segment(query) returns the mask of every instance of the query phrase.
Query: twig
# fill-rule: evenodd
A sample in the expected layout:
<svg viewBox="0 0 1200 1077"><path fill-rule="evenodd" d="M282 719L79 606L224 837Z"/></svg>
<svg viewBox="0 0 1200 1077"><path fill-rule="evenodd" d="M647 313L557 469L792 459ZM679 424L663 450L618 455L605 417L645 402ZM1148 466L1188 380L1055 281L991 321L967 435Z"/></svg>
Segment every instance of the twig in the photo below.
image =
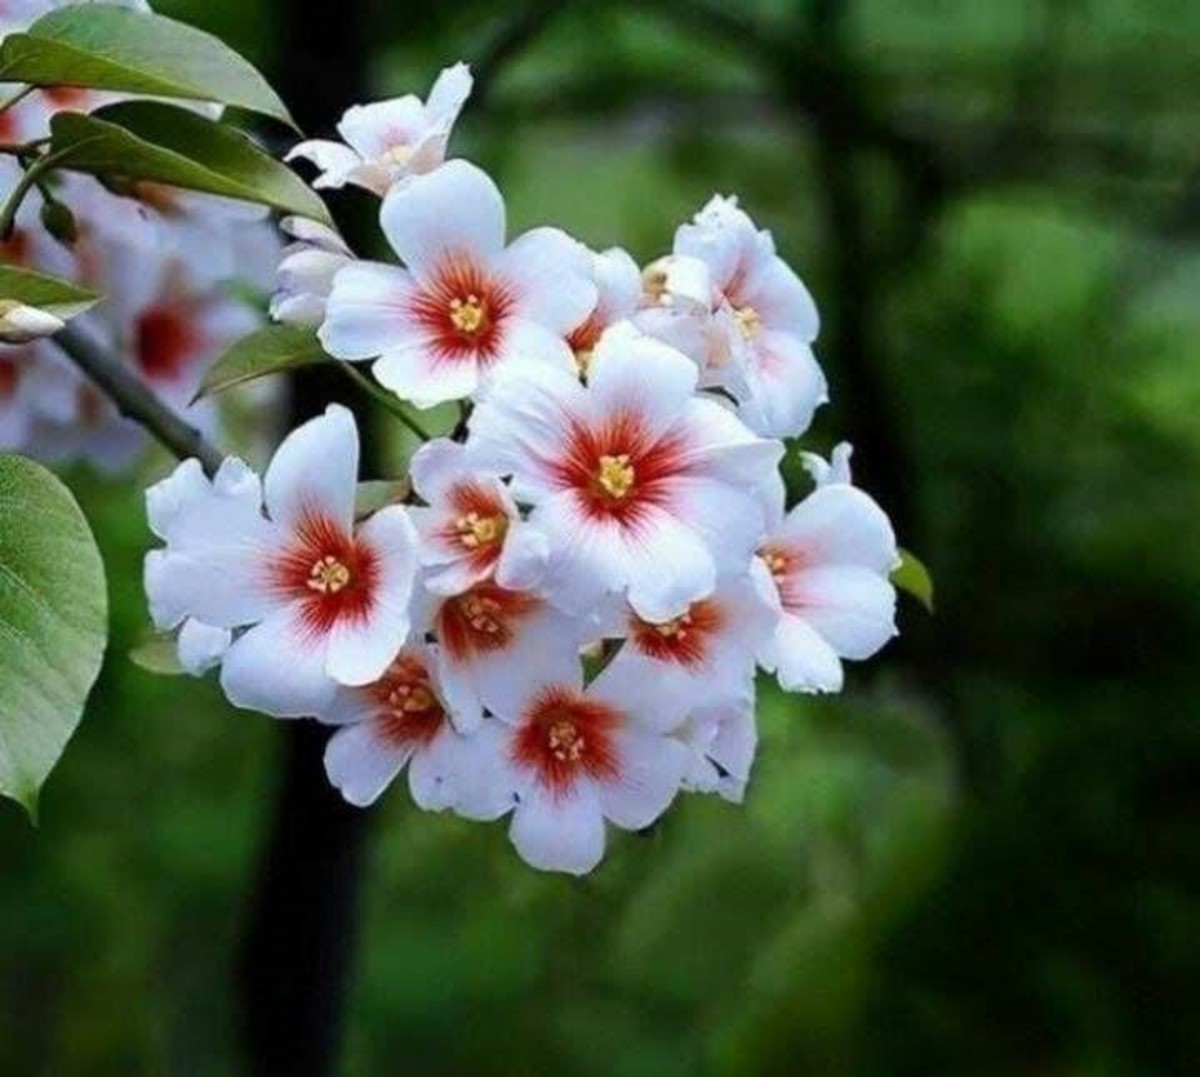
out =
<svg viewBox="0 0 1200 1077"><path fill-rule="evenodd" d="M0 106L0 114L10 109L35 91L38 87L31 85L25 87L12 96L5 100Z"/></svg>
<svg viewBox="0 0 1200 1077"><path fill-rule="evenodd" d="M123 416L139 424L179 459L198 458L207 475L214 475L226 455L165 404L116 357L69 325L54 336L54 340L68 357L111 399Z"/></svg>

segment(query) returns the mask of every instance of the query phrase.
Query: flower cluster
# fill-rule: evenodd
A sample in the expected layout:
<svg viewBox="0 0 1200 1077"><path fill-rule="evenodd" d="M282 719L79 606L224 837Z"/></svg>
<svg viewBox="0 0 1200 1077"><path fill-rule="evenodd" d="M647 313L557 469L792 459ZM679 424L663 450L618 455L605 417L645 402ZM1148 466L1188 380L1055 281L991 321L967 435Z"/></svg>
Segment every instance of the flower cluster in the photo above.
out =
<svg viewBox="0 0 1200 1077"><path fill-rule="evenodd" d="M11 236L0 244L0 257L5 263L44 272L89 286L108 298L74 322L77 329L127 359L137 374L175 408L189 411L189 421L210 431L217 419L209 404L189 405L206 369L231 343L259 325L262 317L249 305L231 294L226 284L236 277L267 289L279 248L263 208L142 181L120 195L90 178L66 173L52 182L51 196L70 208L71 225L53 239L38 220L46 204L42 192L32 192L23 203ZM81 458L107 471L123 469L145 448L146 436L85 380L48 339L0 345L0 450L17 450L53 462ZM115 95L71 87L40 89L0 114L0 142L25 143L47 136L51 117L60 110L88 111L115 100ZM18 5L0 5L0 36L26 27L34 19L63 4L50 0L24 0ZM14 160L7 158L0 162L0 192L11 190L21 174ZM127 0L122 6L149 10L143 0ZM39 336L60 326L50 324L28 336Z"/></svg>
<svg viewBox="0 0 1200 1077"><path fill-rule="evenodd" d="M281 266L275 316L315 327L327 352L346 361L370 361L381 385L419 408L459 400L469 418L452 435L423 443L411 460L411 495L369 516L355 513L359 444L352 415L338 405L289 434L262 478L232 458L209 480L192 460L148 493L150 523L165 545L149 554L145 579L155 623L176 630L194 669L217 665L232 702L279 717L310 716L336 727L325 754L328 779L355 805L370 805L403 770L416 804L484 821L510 816L509 836L523 859L538 868L585 874L602 859L608 826L637 831L654 823L682 790L742 799L756 750L756 670L774 673L786 691L838 691L843 660L869 657L894 634L896 540L883 510L851 483L847 448L807 461L816 487L789 510L779 469L787 438L804 432L826 389L811 348L819 323L810 294L735 200L716 198L677 231L673 251L641 270L623 250L593 253L558 229L539 228L510 239L499 189L476 165L444 158L450 125L470 87L461 65L442 73L427 104L413 98L351 110L340 129L350 146L309 142L296 150L323 168L320 184L355 183L382 196L379 221L401 265L360 262L332 231L298 224Z"/></svg>

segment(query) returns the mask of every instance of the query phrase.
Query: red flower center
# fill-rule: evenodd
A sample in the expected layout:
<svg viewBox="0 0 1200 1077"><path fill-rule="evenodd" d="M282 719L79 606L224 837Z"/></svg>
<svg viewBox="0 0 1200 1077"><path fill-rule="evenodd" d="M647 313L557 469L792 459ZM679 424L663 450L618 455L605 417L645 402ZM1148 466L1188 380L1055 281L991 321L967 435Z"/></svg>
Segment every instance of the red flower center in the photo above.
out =
<svg viewBox="0 0 1200 1077"><path fill-rule="evenodd" d="M15 396L20 380L20 372L16 363L10 359L0 357L0 402L11 400Z"/></svg>
<svg viewBox="0 0 1200 1077"><path fill-rule="evenodd" d="M15 266L28 267L31 260L30 237L27 230L20 228L15 228L8 238L0 241L0 260L7 264Z"/></svg>
<svg viewBox="0 0 1200 1077"><path fill-rule="evenodd" d="M691 668L702 667L707 661L712 640L727 624L726 612L717 600L710 598L693 603L684 614L665 622L647 622L635 616L630 617L630 636L638 651L647 657L660 662L673 662Z"/></svg>
<svg viewBox="0 0 1200 1077"><path fill-rule="evenodd" d="M84 87L64 85L45 87L42 92L50 105L59 110L71 110L85 112L89 110L92 98L91 91Z"/></svg>
<svg viewBox="0 0 1200 1077"><path fill-rule="evenodd" d="M472 361L487 367L497 358L503 338L504 325L512 311L514 300L511 290L468 257L451 257L440 266L425 287L413 300L412 316L428 332L437 362Z"/></svg>
<svg viewBox="0 0 1200 1077"><path fill-rule="evenodd" d="M397 746L428 744L444 726L446 714L432 688L428 670L423 660L411 654L401 653L394 661L382 678L368 690L379 709L376 718L383 738Z"/></svg>
<svg viewBox="0 0 1200 1077"><path fill-rule="evenodd" d="M448 548L460 554L467 554L472 565L478 569L485 569L497 560L509 525L508 517L503 503L495 490L479 482L465 481L457 484L451 489L448 500L453 515L441 532L441 538Z"/></svg>
<svg viewBox="0 0 1200 1077"><path fill-rule="evenodd" d="M173 381L179 378L200 346L200 337L194 326L190 311L177 305L159 304L146 309L138 318L135 326L136 342L136 360L143 374L151 381Z"/></svg>
<svg viewBox="0 0 1200 1077"><path fill-rule="evenodd" d="M543 606L541 600L530 594L506 590L492 581L484 581L460 595L447 599L440 608L437 617L438 636L450 657L457 661L464 661L476 656L504 650L511 644L522 623Z"/></svg>
<svg viewBox="0 0 1200 1077"><path fill-rule="evenodd" d="M581 692L560 686L549 686L537 696L523 715L510 749L512 762L534 772L542 786L559 796L569 791L577 780L584 777L599 781L611 781L620 774L620 761L614 735L622 723L622 715L612 707L590 699Z"/></svg>
<svg viewBox="0 0 1200 1077"><path fill-rule="evenodd" d="M800 551L780 543L766 543L759 549L758 554L766 564L778 591L781 603L785 609L792 610L803 608L806 604L799 580L798 575L804 564L804 557Z"/></svg>
<svg viewBox="0 0 1200 1077"><path fill-rule="evenodd" d="M304 626L313 637L323 637L342 620L364 621L372 612L380 578L380 565L375 551L344 531L332 520L317 511L304 514L296 528L292 544L271 567L271 582L274 589L281 596L301 603Z"/></svg>
<svg viewBox="0 0 1200 1077"><path fill-rule="evenodd" d="M572 424L563 453L551 466L552 475L563 487L575 490L586 513L594 519L617 519L625 527L637 527L651 505L666 506L671 500L670 480L687 473L686 442L682 435L670 431L655 438L647 432L645 424L635 413L626 411L609 416L604 422L591 426L577 420Z"/></svg>

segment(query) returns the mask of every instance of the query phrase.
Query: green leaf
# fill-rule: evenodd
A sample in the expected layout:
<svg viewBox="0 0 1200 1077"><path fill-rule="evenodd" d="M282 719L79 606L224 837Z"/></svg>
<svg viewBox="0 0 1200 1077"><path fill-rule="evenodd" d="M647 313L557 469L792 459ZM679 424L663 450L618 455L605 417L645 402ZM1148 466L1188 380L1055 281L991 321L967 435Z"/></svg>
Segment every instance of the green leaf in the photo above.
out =
<svg viewBox="0 0 1200 1077"><path fill-rule="evenodd" d="M934 610L934 585L932 577L928 569L915 555L904 549L899 549L901 562L891 573L891 582L899 589L906 592L916 599L932 614Z"/></svg>
<svg viewBox="0 0 1200 1077"><path fill-rule="evenodd" d="M410 494L412 486L405 480L396 481L380 480L373 480L359 483L356 490L355 515L360 519L370 516L386 507L402 503Z"/></svg>
<svg viewBox="0 0 1200 1077"><path fill-rule="evenodd" d="M9 34L0 45L0 82L18 82L41 86L64 85L219 103L267 115L295 127L286 107L260 73L252 65L212 35L165 17L102 4L83 4L54 11L37 20L26 32Z"/></svg>
<svg viewBox="0 0 1200 1077"><path fill-rule="evenodd" d="M79 721L90 690L100 670L107 636L107 601L103 564L86 520L67 488L46 469L20 456L0 456L0 794L15 798L35 817L38 792Z"/></svg>
<svg viewBox="0 0 1200 1077"><path fill-rule="evenodd" d="M158 102L138 101L106 106L89 115L65 111L51 119L51 154L59 167L130 181L151 181L263 204L279 210L329 223L330 219L323 201L290 169L267 154L241 132L178 107Z"/></svg>
<svg viewBox="0 0 1200 1077"><path fill-rule="evenodd" d="M98 293L61 279L11 265L0 265L0 302L14 302L48 312L65 321L85 311L95 304L101 297Z"/></svg>
<svg viewBox="0 0 1200 1077"><path fill-rule="evenodd" d="M214 363L205 376L195 398L199 399L269 375L329 361L329 357L323 351L312 329L292 325L277 324L267 326L236 342Z"/></svg>
<svg viewBox="0 0 1200 1077"><path fill-rule="evenodd" d="M180 675L186 672L179 660L177 642L171 634L157 634L150 636L137 646L130 650L128 657L136 665L145 671L160 675Z"/></svg>

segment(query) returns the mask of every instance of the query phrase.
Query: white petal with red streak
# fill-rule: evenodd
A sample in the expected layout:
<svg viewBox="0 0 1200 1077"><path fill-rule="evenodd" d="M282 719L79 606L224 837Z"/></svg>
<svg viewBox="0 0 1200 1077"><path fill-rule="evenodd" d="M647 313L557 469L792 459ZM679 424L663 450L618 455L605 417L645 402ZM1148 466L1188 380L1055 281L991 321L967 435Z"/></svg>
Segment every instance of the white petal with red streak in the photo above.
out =
<svg viewBox="0 0 1200 1077"><path fill-rule="evenodd" d="M222 667L221 683L227 697L236 706L278 717L309 717L321 714L329 709L339 686L325 672L326 648L321 640L314 638L303 623L301 606L294 604L276 611L235 640L226 654Z"/></svg>
<svg viewBox="0 0 1200 1077"><path fill-rule="evenodd" d="M636 534L625 532L624 555L629 602L641 618L653 622L664 622L684 612L690 604L711 594L716 586L717 568L712 552L699 533L676 517L656 506L648 506L644 524L639 524ZM726 511L733 515L726 501Z"/></svg>
<svg viewBox="0 0 1200 1077"><path fill-rule="evenodd" d="M598 419L615 414L630 413L642 422L650 436L659 436L681 418L697 384L697 367L683 355L672 348L640 332L628 322L614 327L604 334L594 351L588 374L588 404L591 414Z"/></svg>
<svg viewBox="0 0 1200 1077"><path fill-rule="evenodd" d="M322 346L330 355L347 360L365 360L381 355L415 336L421 339L425 338L414 326L409 313L414 288L411 274L397 267L375 263L351 263L336 272L326 306L326 315L318 334Z"/></svg>
<svg viewBox="0 0 1200 1077"><path fill-rule="evenodd" d="M329 739L324 756L324 765L329 782L339 790L346 801L358 807L366 807L372 804L395 778L414 752L410 743L396 744L381 734L380 726L372 720L342 727Z"/></svg>
<svg viewBox="0 0 1200 1077"><path fill-rule="evenodd" d="M854 487L834 484L818 488L790 511L776 535L788 545L800 552L806 564L828 564L857 565L888 574L897 562L895 535L886 514L868 495Z"/></svg>
<svg viewBox="0 0 1200 1077"><path fill-rule="evenodd" d="M543 227L531 230L516 238L499 259L498 267L501 273L514 287L522 316L544 326L559 335L568 333L588 316L597 302L597 289L591 278L590 254L584 246L559 229Z"/></svg>
<svg viewBox="0 0 1200 1077"><path fill-rule="evenodd" d="M473 358L455 359L441 363L427 342L414 338L408 345L385 352L373 366L372 371L376 379L402 399L409 401L419 408L427 409L448 401L464 399L473 395L479 384L479 366Z"/></svg>
<svg viewBox="0 0 1200 1077"><path fill-rule="evenodd" d="M750 428L763 435L774 437L796 437L807 431L816 408L828 401L828 386L824 375L810 347L797 337L786 333L762 331L755 342L755 351L747 370L747 392L740 397L739 415Z"/></svg>
<svg viewBox="0 0 1200 1077"><path fill-rule="evenodd" d="M503 251L505 231L505 211L503 199L496 185L481 169L462 160L454 160L425 175L415 177L391 190L384 200L380 218L382 227L394 250L418 278L425 279L433 275L446 255L471 256L489 264Z"/></svg>
<svg viewBox="0 0 1200 1077"><path fill-rule="evenodd" d="M797 574L793 586L802 594L803 608L800 614L831 646L841 657L864 660L874 654L896 634L894 621L896 593L889 581L879 574L858 566L828 566L808 569Z"/></svg>
<svg viewBox="0 0 1200 1077"><path fill-rule="evenodd" d="M820 323L817 307L809 291L794 271L778 257L769 257L757 261L748 274L739 295L742 302L753 307L761 319L764 326L771 330L794 334L803 342L812 342L819 335Z"/></svg>
<svg viewBox="0 0 1200 1077"><path fill-rule="evenodd" d="M415 581L417 558L417 539L415 529L404 507L392 506L379 511L359 528L359 541L375 553L379 578L367 612L363 618L339 619L329 635L327 673L339 683L357 686L374 682L384 673L403 645L411 629L409 609Z"/></svg>
<svg viewBox="0 0 1200 1077"><path fill-rule="evenodd" d="M292 431L279 447L267 471L264 482L266 505L271 518L283 526L294 527L309 513L318 513L340 528L349 531L354 518L359 461L359 440L354 418L347 408L331 404L323 415L309 421Z"/></svg>

